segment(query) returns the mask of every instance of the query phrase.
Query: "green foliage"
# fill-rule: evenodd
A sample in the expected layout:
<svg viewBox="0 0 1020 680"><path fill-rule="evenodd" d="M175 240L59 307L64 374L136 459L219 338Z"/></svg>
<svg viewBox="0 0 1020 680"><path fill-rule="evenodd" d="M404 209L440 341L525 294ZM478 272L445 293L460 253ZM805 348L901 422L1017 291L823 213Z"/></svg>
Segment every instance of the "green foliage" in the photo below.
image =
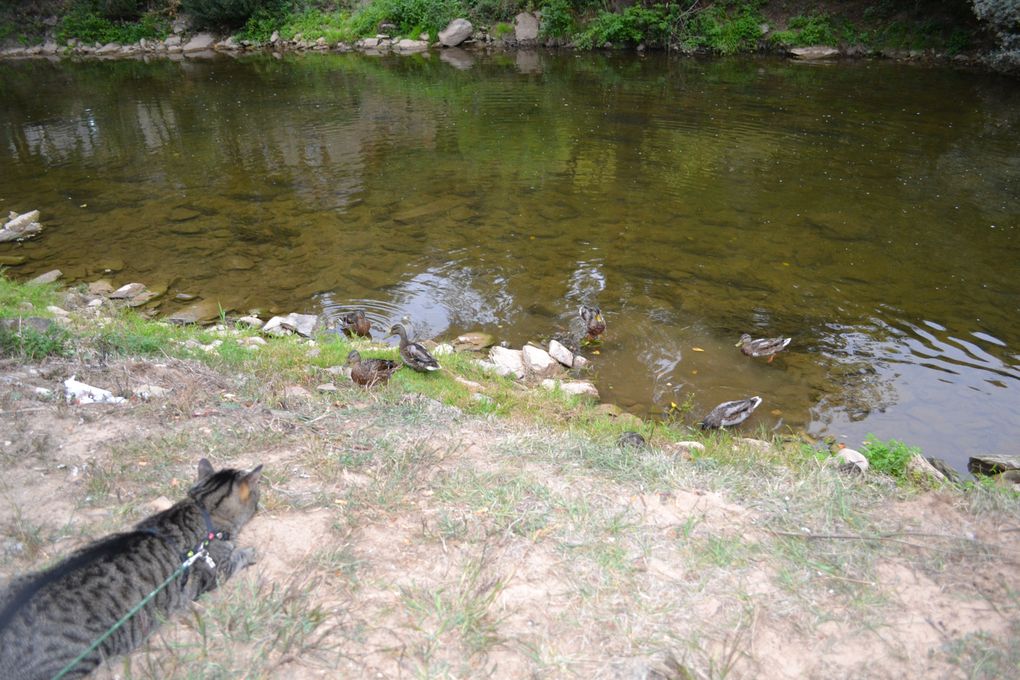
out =
<svg viewBox="0 0 1020 680"><path fill-rule="evenodd" d="M680 46L687 51L707 50L724 54L732 54L742 51L752 51L756 48L761 37L760 25L763 19L757 8L757 3L745 4L739 7L736 12L730 13L721 2L696 14L682 26L680 33Z"/></svg>
<svg viewBox="0 0 1020 680"><path fill-rule="evenodd" d="M324 37L328 43L334 43L354 37L348 25L348 18L345 14L337 12L327 12L312 9L287 18L280 29L282 38L289 40L300 34L304 40L316 40Z"/></svg>
<svg viewBox="0 0 1020 680"><path fill-rule="evenodd" d="M42 332L31 326L26 325L18 329L7 329L0 326L0 355L17 357L32 360L38 360L51 355L67 355L70 336L66 330L54 324Z"/></svg>
<svg viewBox="0 0 1020 680"><path fill-rule="evenodd" d="M545 37L565 37L571 34L575 27L575 23L569 0L546 0L542 5L541 33Z"/></svg>
<svg viewBox="0 0 1020 680"><path fill-rule="evenodd" d="M885 441L879 440L874 434L867 434L862 452L868 460L871 467L880 472L899 478L904 477L907 464L914 454L920 453L920 449L916 447L911 447L900 441L893 439Z"/></svg>
<svg viewBox="0 0 1020 680"><path fill-rule="evenodd" d="M12 318L23 316L27 310L38 309L44 309L48 306L56 304L57 297L56 288L53 284L40 285L15 282L5 277L0 269L0 318Z"/></svg>
<svg viewBox="0 0 1020 680"><path fill-rule="evenodd" d="M374 0L376 1L359 9L351 17L348 26L353 36L363 36L375 34L381 23L393 23L401 35L416 37L422 32L427 32L434 36L453 19L466 14L465 4L460 0Z"/></svg>
<svg viewBox="0 0 1020 680"><path fill-rule="evenodd" d="M642 43L657 45L668 44L672 26L672 7L664 5L655 5L649 8L634 5L626 8L620 14L604 11L600 12L589 25L575 37L575 44L582 49L601 46L607 43L615 45L636 45Z"/></svg>
<svg viewBox="0 0 1020 680"><path fill-rule="evenodd" d="M239 40L243 40L261 44L269 42L272 35L282 25L283 19L279 16L265 9L260 9L249 17L242 28L235 36Z"/></svg>
<svg viewBox="0 0 1020 680"><path fill-rule="evenodd" d="M131 44L143 39L163 39L169 32L169 25L167 19L154 12L147 12L136 20L111 19L104 16L89 2L83 2L75 5L58 23L55 34L58 41L63 42L74 37L86 43L111 43Z"/></svg>
<svg viewBox="0 0 1020 680"><path fill-rule="evenodd" d="M192 16L198 28L240 27L245 25L249 18L261 11L271 15L284 13L290 4L285 0L180 0L180 10Z"/></svg>
<svg viewBox="0 0 1020 680"><path fill-rule="evenodd" d="M467 8L467 17L475 24L492 24L512 20L515 15L531 6L526 2L519 0L478 0Z"/></svg>
<svg viewBox="0 0 1020 680"><path fill-rule="evenodd" d="M812 45L835 45L837 41L837 32L833 21L828 15L820 13L813 13L806 16L800 15L792 17L789 21L787 30L775 32L771 37L773 41L780 44L793 46Z"/></svg>

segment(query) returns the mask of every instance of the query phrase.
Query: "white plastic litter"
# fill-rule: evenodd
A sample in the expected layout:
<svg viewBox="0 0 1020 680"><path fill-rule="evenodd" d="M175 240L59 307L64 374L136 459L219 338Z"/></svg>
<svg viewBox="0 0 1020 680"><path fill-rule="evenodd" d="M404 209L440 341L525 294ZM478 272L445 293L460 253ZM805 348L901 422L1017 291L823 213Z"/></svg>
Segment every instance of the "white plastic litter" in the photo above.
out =
<svg viewBox="0 0 1020 680"><path fill-rule="evenodd" d="M74 376L64 381L67 401L69 403L87 404L96 403L109 403L116 404L126 402L125 398L113 395L110 391L92 386L76 380Z"/></svg>

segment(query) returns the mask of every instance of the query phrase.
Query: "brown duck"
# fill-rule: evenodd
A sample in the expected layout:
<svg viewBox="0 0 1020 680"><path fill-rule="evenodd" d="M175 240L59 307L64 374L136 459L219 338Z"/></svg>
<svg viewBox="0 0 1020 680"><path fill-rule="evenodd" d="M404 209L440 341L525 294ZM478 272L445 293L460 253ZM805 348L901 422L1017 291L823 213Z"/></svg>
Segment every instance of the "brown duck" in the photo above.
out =
<svg viewBox="0 0 1020 680"><path fill-rule="evenodd" d="M369 387L379 383L385 383L394 372L401 367L393 360L374 358L362 359L358 351L353 350L348 354L346 365L350 367L352 381L360 385Z"/></svg>
<svg viewBox="0 0 1020 680"><path fill-rule="evenodd" d="M397 323L390 328L388 336L400 335L399 352L401 358L406 365L418 372L428 372L440 370L440 366L436 360L425 347L416 342L410 342L407 337L406 330L402 324Z"/></svg>
<svg viewBox="0 0 1020 680"><path fill-rule="evenodd" d="M345 314L340 317L340 325L343 333L348 337L358 336L360 337L371 338L371 322L366 316L363 310L359 309L351 313Z"/></svg>

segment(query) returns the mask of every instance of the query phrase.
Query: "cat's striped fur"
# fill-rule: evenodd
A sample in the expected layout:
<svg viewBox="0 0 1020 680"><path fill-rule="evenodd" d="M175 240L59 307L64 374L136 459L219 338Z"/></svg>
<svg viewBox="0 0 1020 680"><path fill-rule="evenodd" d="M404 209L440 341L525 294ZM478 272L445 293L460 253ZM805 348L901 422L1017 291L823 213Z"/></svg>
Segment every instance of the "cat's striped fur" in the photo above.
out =
<svg viewBox="0 0 1020 680"><path fill-rule="evenodd" d="M161 621L255 560L254 549L235 549L232 539L256 512L259 496L258 481L262 466L246 472L227 468L216 472L205 458L198 464L198 481L183 501L140 522L133 530L105 537L77 551L46 570L14 578L0 593L0 677L4 680L50 680L174 572L183 562L188 551L200 547L211 531L223 537L209 541L207 550L217 566L213 569L203 560L198 560L64 677L77 679L91 673L102 661L137 648Z"/></svg>

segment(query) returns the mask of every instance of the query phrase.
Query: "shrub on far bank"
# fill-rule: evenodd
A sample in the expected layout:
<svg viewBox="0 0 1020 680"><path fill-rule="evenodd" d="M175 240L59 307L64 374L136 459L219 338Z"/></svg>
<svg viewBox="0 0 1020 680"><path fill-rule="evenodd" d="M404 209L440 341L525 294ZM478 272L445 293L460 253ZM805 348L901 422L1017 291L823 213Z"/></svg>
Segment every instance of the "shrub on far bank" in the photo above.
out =
<svg viewBox="0 0 1020 680"><path fill-rule="evenodd" d="M193 18L196 27L212 29L237 28L244 26L249 19L259 13L282 16L289 8L290 3L285 0L180 0L180 11L189 15Z"/></svg>
<svg viewBox="0 0 1020 680"><path fill-rule="evenodd" d="M143 39L163 39L169 32L169 21L167 17L154 11L139 11L141 5L125 2L119 4L102 0L78 0L60 20L56 28L55 35L56 39L61 42L74 38L86 43L110 43L131 44Z"/></svg>

